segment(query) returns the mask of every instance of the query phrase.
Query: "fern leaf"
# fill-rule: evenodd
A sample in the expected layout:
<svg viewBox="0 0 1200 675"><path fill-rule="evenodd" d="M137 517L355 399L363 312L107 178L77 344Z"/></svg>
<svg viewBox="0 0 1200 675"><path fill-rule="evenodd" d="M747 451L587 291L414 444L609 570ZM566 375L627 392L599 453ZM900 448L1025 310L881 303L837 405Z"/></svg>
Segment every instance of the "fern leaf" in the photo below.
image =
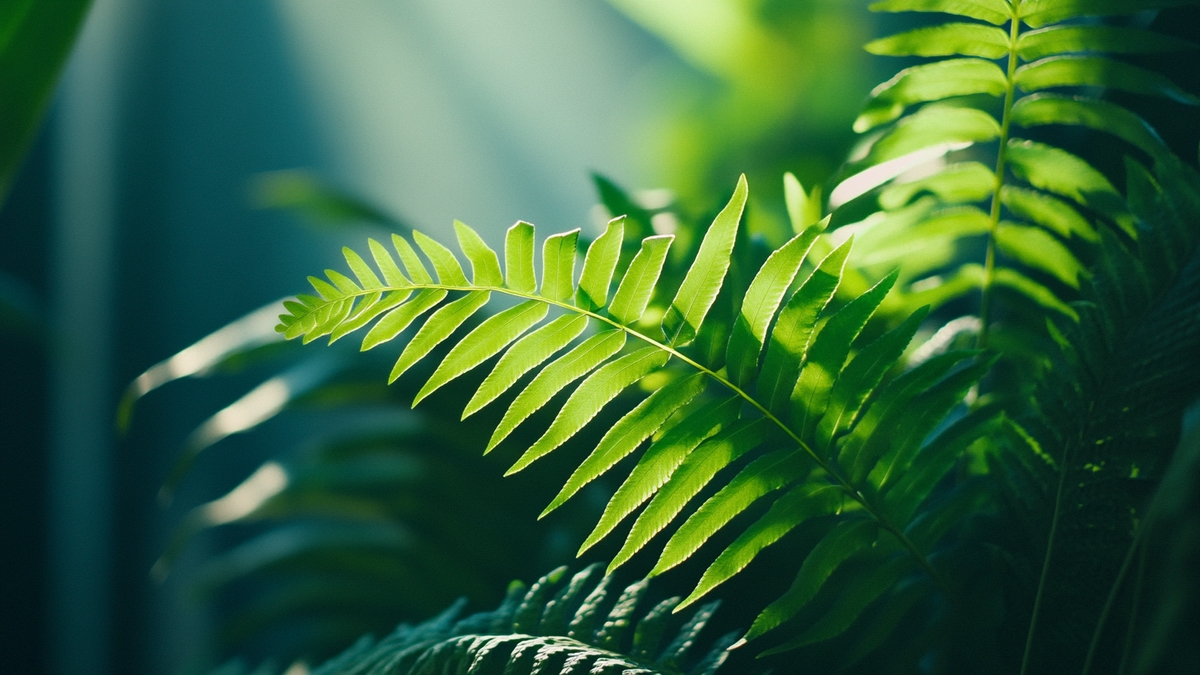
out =
<svg viewBox="0 0 1200 675"><path fill-rule="evenodd" d="M870 5L871 11L896 12L908 11L925 12L938 12L979 19L1000 26L1009 20L1012 12L1006 0L884 0Z"/></svg>
<svg viewBox="0 0 1200 675"><path fill-rule="evenodd" d="M469 285L468 281L458 260L450 250L435 240L414 229L413 238L417 245L425 254L433 265L439 283L451 286L463 287ZM410 275L416 274L410 268ZM404 252L400 251L403 258Z"/></svg>
<svg viewBox="0 0 1200 675"><path fill-rule="evenodd" d="M500 267L499 259L494 251L489 248L475 231L465 224L456 220L453 225L461 248L471 263L473 284L478 285L500 286L505 282Z"/></svg>
<svg viewBox="0 0 1200 675"><path fill-rule="evenodd" d="M617 524L647 500L668 481L689 453L706 440L736 420L741 401L736 397L710 402L669 430L647 450L635 468L610 500L596 525L580 547L581 554L610 533Z"/></svg>
<svg viewBox="0 0 1200 675"><path fill-rule="evenodd" d="M975 23L948 23L943 25L921 28L875 40L864 46L871 54L895 56L947 56L951 55L976 56L987 59L997 59L1008 54L1010 37L1004 30Z"/></svg>
<svg viewBox="0 0 1200 675"><path fill-rule="evenodd" d="M1193 43L1171 36L1133 27L1092 25L1066 25L1048 27L1022 33L1017 42L1017 53L1023 60L1030 61L1053 55L1086 52L1109 53L1155 53L1194 50L1198 47Z"/></svg>
<svg viewBox="0 0 1200 675"><path fill-rule="evenodd" d="M833 383L842 369L852 344L893 285L898 275L896 271L832 316L814 339L799 377L792 391L790 416L806 438L818 422L826 407Z"/></svg>
<svg viewBox="0 0 1200 675"><path fill-rule="evenodd" d="M761 399L765 401L769 409L777 414L784 414L809 344L817 318L836 292L853 241L847 241L827 255L800 288L791 297L771 332L757 390Z"/></svg>
<svg viewBox="0 0 1200 675"><path fill-rule="evenodd" d="M873 145L867 160L873 164L892 160L935 145L960 145L988 141L998 138L1001 134L1000 124L989 114L977 110L935 103L925 106L915 113L902 119L887 133Z"/></svg>
<svg viewBox="0 0 1200 675"><path fill-rule="evenodd" d="M744 174L739 180L731 200L717 216L703 239L695 259L663 319L662 326L668 343L672 345L683 345L692 341L700 330L702 323L720 289L729 266L738 228L748 195L748 186Z"/></svg>
<svg viewBox="0 0 1200 675"><path fill-rule="evenodd" d="M697 374L676 380L657 390L635 407L608 430L592 452L570 476L561 490L539 517L543 517L566 501L585 485L604 473L653 434L676 412L704 391L708 383L705 375Z"/></svg>
<svg viewBox="0 0 1200 675"><path fill-rule="evenodd" d="M607 225L605 232L589 246L586 254L577 292L576 304L586 309L596 310L606 306L611 281L619 259L624 235L625 217L612 219Z"/></svg>
<svg viewBox="0 0 1200 675"><path fill-rule="evenodd" d="M1068 19L1086 16L1104 16L1132 14L1142 11L1187 5L1191 4L1191 0L1025 0L1020 6L1020 18L1031 27L1036 28Z"/></svg>
<svg viewBox="0 0 1200 675"><path fill-rule="evenodd" d="M523 293L534 293L537 287L534 266L535 251L534 246L534 238L535 230L534 225L520 221L509 228L506 235L505 252L506 285L510 288Z"/></svg>
<svg viewBox="0 0 1200 675"><path fill-rule="evenodd" d="M540 408L567 385L586 374L615 354L624 346L626 338L623 331L606 331L589 338L543 369L512 403L494 432L485 451L490 451L526 418Z"/></svg>
<svg viewBox="0 0 1200 675"><path fill-rule="evenodd" d="M527 301L486 319L452 348L423 387L418 391L413 401L414 406L424 398L455 378L470 370L498 353L545 317L549 308L546 304L535 301Z"/></svg>
<svg viewBox="0 0 1200 675"><path fill-rule="evenodd" d="M649 580L645 579L627 587L618 598L614 606L610 611L604 622L595 634L595 645L603 649L618 649L626 632L631 628L632 624L631 618L634 614L642 598L648 589Z"/></svg>
<svg viewBox="0 0 1200 675"><path fill-rule="evenodd" d="M1089 56L1054 56L1021 67L1015 72L1014 81L1022 90L1032 92L1049 88L1089 86L1104 87L1140 94L1164 98L1190 105L1200 104L1200 99L1186 92L1161 74L1108 58Z"/></svg>
<svg viewBox="0 0 1200 675"><path fill-rule="evenodd" d="M394 259L384 246L373 239L368 239L369 248L373 259L383 275L384 282L391 287L401 287L411 283L400 270Z"/></svg>
<svg viewBox="0 0 1200 675"><path fill-rule="evenodd" d="M415 251L408 241L397 234L392 234L392 240L393 246L396 250L409 276L415 284L433 284L433 279ZM457 267L457 261L453 264Z"/></svg>
<svg viewBox="0 0 1200 675"><path fill-rule="evenodd" d="M842 563L877 538L879 530L873 521L862 519L842 521L822 538L805 559L792 585L784 595L766 608L755 620L744 639L748 641L778 626L792 617L813 599L827 580Z"/></svg>
<svg viewBox="0 0 1200 675"><path fill-rule="evenodd" d="M1134 145L1156 159L1164 159L1169 153L1165 145L1155 132L1137 115L1112 103L1040 93L1028 96L1017 102L1012 108L1012 122L1021 126L1028 127L1052 124L1063 124L1083 126L1112 134Z"/></svg>
<svg viewBox="0 0 1200 675"><path fill-rule="evenodd" d="M1080 262L1058 239L1041 229L1002 222L995 233L997 245L1002 252L1029 267L1040 270L1056 278L1068 286L1078 289L1079 283L1078 278L1084 271Z"/></svg>
<svg viewBox="0 0 1200 675"><path fill-rule="evenodd" d="M402 305L382 317L365 335L362 345L362 350L366 351L395 338L422 314L436 306L446 297L447 292L439 289L429 289L420 291L412 301Z"/></svg>
<svg viewBox="0 0 1200 675"><path fill-rule="evenodd" d="M814 224L792 239L768 257L751 283L742 303L741 309L728 342L726 366L732 380L740 386L746 386L757 373L759 362L768 326L813 244L823 228Z"/></svg>
<svg viewBox="0 0 1200 675"><path fill-rule="evenodd" d="M582 334L588 326L587 316L572 314L559 317L518 340L501 358L466 405L463 414L464 419L488 404L511 387L525 374L565 347Z"/></svg>
<svg viewBox="0 0 1200 675"><path fill-rule="evenodd" d="M489 292L471 292L459 299L445 305L434 312L405 347L389 375L389 383L393 382L409 368L425 356L486 304L490 297Z"/></svg>
<svg viewBox="0 0 1200 675"><path fill-rule="evenodd" d="M800 451L786 449L775 451L756 460L743 469L734 479L706 502L684 522L667 543L649 576L653 577L674 567L686 560L706 541L738 514L744 511L760 498L801 479L812 469Z"/></svg>
<svg viewBox="0 0 1200 675"><path fill-rule="evenodd" d="M686 608L741 571L764 549L777 541L802 523L814 517L831 513L841 504L842 496L837 486L824 482L815 482L796 487L774 502L769 510L727 547L705 571L695 588L679 605L678 610Z"/></svg>
<svg viewBox="0 0 1200 675"><path fill-rule="evenodd" d="M542 296L553 301L566 302L574 295L573 278L579 229L569 232L550 236L545 241L543 247L543 273L541 291Z"/></svg>
<svg viewBox="0 0 1200 675"><path fill-rule="evenodd" d="M691 452L639 516L620 550L609 565L610 573L622 565L677 516L688 502L722 469L763 442L768 428L764 418L753 420L741 420L715 435Z"/></svg>
<svg viewBox="0 0 1200 675"><path fill-rule="evenodd" d="M861 350L839 374L829 394L829 401L815 431L817 448L823 450L828 449L835 438L848 430L858 414L865 400L876 388L890 369L895 366L928 313L928 307L923 307L906 319L901 325L877 339Z"/></svg>
<svg viewBox="0 0 1200 675"><path fill-rule="evenodd" d="M626 325L634 324L641 318L650 300L662 270L670 245L674 239L674 235L659 235L644 239L638 252L634 257L620 283L608 311L619 322Z"/></svg>
<svg viewBox="0 0 1200 675"><path fill-rule="evenodd" d="M655 347L647 347L616 359L600 367L574 391L547 430L507 471L505 475L516 473L568 440L599 412L601 408L614 398L622 391L655 370L665 365L670 356Z"/></svg>
<svg viewBox="0 0 1200 675"><path fill-rule="evenodd" d="M888 562L878 568L865 579L851 587L840 598L834 609L801 635L779 646L763 652L763 656L775 654L836 637L850 627L861 614L865 608L881 596L909 571L914 563L910 558L900 557Z"/></svg>
<svg viewBox="0 0 1200 675"><path fill-rule="evenodd" d="M1007 88L1007 80L1003 71L991 61L969 58L940 61L903 70L890 80L878 86L872 91L866 107L854 123L854 130L860 133L899 118L908 107L918 103L943 100L952 97L982 94L997 97L1003 96Z"/></svg>
<svg viewBox="0 0 1200 675"><path fill-rule="evenodd" d="M801 234L810 227L822 221L821 185L814 186L811 193L806 193L800 182L791 172L784 173L784 182L785 204L792 227L795 234ZM821 225L822 230L829 225L827 221Z"/></svg>
<svg viewBox="0 0 1200 675"><path fill-rule="evenodd" d="M1059 199L1036 191L1009 185L1001 190L1001 200L1004 206L1018 216L1046 228L1064 238L1075 236L1093 243L1099 242L1099 235L1093 225L1074 208Z"/></svg>

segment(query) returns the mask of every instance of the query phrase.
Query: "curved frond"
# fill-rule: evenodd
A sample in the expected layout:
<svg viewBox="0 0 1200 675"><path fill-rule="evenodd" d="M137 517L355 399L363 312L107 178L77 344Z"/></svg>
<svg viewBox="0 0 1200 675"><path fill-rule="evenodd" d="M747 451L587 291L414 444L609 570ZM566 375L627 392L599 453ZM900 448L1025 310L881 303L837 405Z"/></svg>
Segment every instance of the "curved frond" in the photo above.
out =
<svg viewBox="0 0 1200 675"><path fill-rule="evenodd" d="M474 274L469 282L456 255L423 234L413 238L432 263L438 280L427 274L408 243L393 243L410 274L387 269L390 253L371 241L378 274L363 268L363 258L347 254L358 283L333 271L312 282L321 298L290 304L279 330L294 337L337 330L346 322L362 323L352 309L363 298L403 297L366 331L363 348L376 348L398 338L405 344L389 379L394 380L445 341L452 345L415 397L414 403L473 368L490 370L464 410L464 417L514 391L485 451L496 449L520 425L562 393L566 396L541 436L522 450L507 473L517 473L584 433L594 418L644 386L654 391L604 432L541 515L548 514L651 440L580 550L589 549L640 508L609 570L616 569L647 548L659 532L675 528L651 574L659 574L704 551L704 545L735 522L736 515L761 503L795 504L798 495L809 495L814 503L784 514L772 508L765 522L750 527L717 561L685 604L691 604L750 563L760 550L810 519L820 516L865 521L917 570L937 576L928 558L942 538L931 535L914 544L904 532L923 512L905 499L902 519L887 506L886 489L913 469L927 471L922 452L936 445L935 424L956 407L991 364L969 352L921 370L925 377L895 377L899 362L927 313L921 308L889 333L859 341L898 277L893 273L849 302L833 303L853 242L847 241L827 254L798 285L797 276L826 223L807 225L742 281L731 275L748 188L744 176L701 240L655 331L643 319L651 298L672 297L661 278L671 237L651 236L637 243L632 262L619 274L621 242L625 219L615 218L588 248L579 280L575 279L578 231L552 235L543 242L541 288L532 287L533 227L520 223L509 230L505 251L506 275L498 272L497 257L466 225L455 223L460 243ZM453 337L460 326L495 294L516 298L517 304L486 319L464 336ZM915 415L899 436L877 421L889 405ZM844 555L871 557L869 542L851 538ZM922 506L933 485L922 483L906 494ZM831 515L832 496L853 507ZM429 318L407 339L404 332L430 311ZM698 508L689 504L707 490L710 494Z"/></svg>

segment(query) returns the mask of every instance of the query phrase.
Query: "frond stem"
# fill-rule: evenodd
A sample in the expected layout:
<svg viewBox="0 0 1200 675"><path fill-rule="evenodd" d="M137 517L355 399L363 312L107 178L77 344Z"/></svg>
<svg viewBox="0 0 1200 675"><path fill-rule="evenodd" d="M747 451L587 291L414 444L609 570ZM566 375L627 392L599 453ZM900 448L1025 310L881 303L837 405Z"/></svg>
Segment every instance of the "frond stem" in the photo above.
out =
<svg viewBox="0 0 1200 675"><path fill-rule="evenodd" d="M1087 675L1090 671L1105 626L1135 555L1140 549L1142 531L1145 521L1143 520L1136 529L1132 540L1103 606L1088 649L1081 675Z"/></svg>
<svg viewBox="0 0 1200 675"><path fill-rule="evenodd" d="M756 409L780 429L815 461L817 465L837 482L846 494L857 502L912 555L940 588L949 596L949 586L928 560L905 534L887 519L857 490L802 440L798 434L760 402L721 374L703 365L674 348L640 332L613 319L568 303L501 286L421 283L402 287L385 287L373 288L343 295L339 300L377 293L404 290L441 290L459 292L494 292L521 299L542 302L571 312L586 315L666 352L722 385Z"/></svg>
<svg viewBox="0 0 1200 675"><path fill-rule="evenodd" d="M1001 193L1003 188L1007 161L1006 152L1011 123L1011 116L1015 95L1015 72L1018 64L1017 47L1021 24L1018 11L1021 0L1013 0L1013 16L1010 22L1010 37L1006 79L1006 85L997 158L994 174L994 186L990 208L988 238L981 295L980 318L981 324L976 346L981 349L987 348L992 299L992 291L995 277L996 233L999 225L1001 209Z"/></svg>
<svg viewBox="0 0 1200 675"><path fill-rule="evenodd" d="M1042 570L1040 575L1021 665L1020 675L1027 673L1032 646L1049 571L1063 497L1067 472L1067 467L1070 454L1069 444L1063 454L1063 458L1059 468L1060 478L1056 493L1053 513Z"/></svg>

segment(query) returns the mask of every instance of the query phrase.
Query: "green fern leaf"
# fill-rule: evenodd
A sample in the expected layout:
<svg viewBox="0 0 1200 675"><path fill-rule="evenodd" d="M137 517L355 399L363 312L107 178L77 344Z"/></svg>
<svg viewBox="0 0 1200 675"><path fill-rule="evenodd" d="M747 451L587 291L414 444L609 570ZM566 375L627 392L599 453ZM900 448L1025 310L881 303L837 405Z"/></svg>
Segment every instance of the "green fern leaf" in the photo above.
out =
<svg viewBox="0 0 1200 675"><path fill-rule="evenodd" d="M707 439L737 420L740 401L736 396L722 400L711 401L670 429L648 449L634 469L610 500L593 530L580 547L580 555L610 533L617 524L647 500L664 485L692 451Z"/></svg>
<svg viewBox="0 0 1200 675"><path fill-rule="evenodd" d="M620 324L629 325L636 323L642 316L649 302L659 278L670 246L674 239L674 235L659 235L644 239L638 252L634 257L620 283L608 311Z"/></svg>
<svg viewBox="0 0 1200 675"><path fill-rule="evenodd" d="M450 250L435 240L414 229L413 238L417 245L425 254L433 265L439 283L450 286L464 287L470 285L458 260ZM405 253L401 250L401 256L405 258ZM411 268L410 275L416 275Z"/></svg>
<svg viewBox="0 0 1200 675"><path fill-rule="evenodd" d="M647 347L616 359L600 367L573 392L548 429L507 471L505 475L510 475L525 468L534 461L548 453L573 436L609 402L625 389L666 364L669 355L654 347Z"/></svg>
<svg viewBox="0 0 1200 675"><path fill-rule="evenodd" d="M744 454L757 447L764 441L768 428L765 419L739 421L713 436L687 455L683 462L636 520L622 547L609 564L610 573L625 563L655 535L664 528L682 511L684 507L719 471Z"/></svg>
<svg viewBox="0 0 1200 675"><path fill-rule="evenodd" d="M609 289L620 255L624 232L625 218L621 217L612 220L607 224L605 232L588 247L577 293L576 304L584 309L597 310L604 307L607 303Z"/></svg>
<svg viewBox="0 0 1200 675"><path fill-rule="evenodd" d="M537 287L534 266L535 251L534 246L534 238L535 230L534 225L520 221L509 228L506 235L505 250L505 268L507 272L506 284L509 288L524 293L534 293Z"/></svg>
<svg viewBox="0 0 1200 675"><path fill-rule="evenodd" d="M1013 11L1005 0L884 0L870 5L871 11L896 12L908 11L925 12L938 12L979 19L997 25L1002 25L1008 21Z"/></svg>
<svg viewBox="0 0 1200 675"><path fill-rule="evenodd" d="M1009 46L1009 36L1004 30L975 23L948 23L943 25L921 28L875 40L865 45L866 51L878 55L901 56L922 56L926 57L955 55L976 56L988 59L997 59L1008 54Z"/></svg>
<svg viewBox="0 0 1200 675"><path fill-rule="evenodd" d="M784 595L766 608L755 620L744 639L748 641L778 626L792 617L811 601L828 579L841 564L878 537L878 528L874 522L864 519L844 520L835 526L812 550L805 559L792 585Z"/></svg>
<svg viewBox="0 0 1200 675"><path fill-rule="evenodd" d="M918 103L942 100L953 97L981 94L997 97L1003 96L1008 88L1005 73L992 62L973 58L940 61L903 70L890 80L880 85L873 90L865 108L854 123L854 130L861 133L899 118L908 107ZM950 121L954 117L943 117L944 121Z"/></svg>
<svg viewBox="0 0 1200 675"><path fill-rule="evenodd" d="M565 347L582 334L589 323L586 316L573 314L559 317L517 341L501 358L466 405L463 414L464 419L488 404L511 387L525 374Z"/></svg>
<svg viewBox="0 0 1200 675"><path fill-rule="evenodd" d="M836 292L853 241L849 240L826 256L802 286L795 292L782 312L771 333L757 390L769 409L777 414L786 414L789 401L810 341L817 318Z"/></svg>
<svg viewBox="0 0 1200 675"><path fill-rule="evenodd" d="M768 326L813 244L823 229L821 225L813 225L771 254L753 279L742 303L741 309L728 342L726 366L732 380L740 386L747 386L757 373L760 355L762 351Z"/></svg>
<svg viewBox="0 0 1200 675"><path fill-rule="evenodd" d="M1025 127L1053 124L1065 124L1083 126L1112 134L1134 145L1156 159L1164 159L1169 153L1165 145L1155 132L1138 116L1119 106L1107 102L1066 97L1052 94L1034 94L1020 100L1012 108L1012 122Z"/></svg>
<svg viewBox="0 0 1200 675"><path fill-rule="evenodd" d="M577 229L570 232L550 236L545 241L543 247L543 269L541 296L553 301L568 302L574 294L573 278L576 255L576 247L579 233Z"/></svg>
<svg viewBox="0 0 1200 675"><path fill-rule="evenodd" d="M917 310L900 325L863 348L838 375L829 395L829 401L815 431L817 449L825 450L829 449L835 438L848 430L858 414L865 400L878 386L888 371L895 366L928 313L928 306Z"/></svg>
<svg viewBox="0 0 1200 675"><path fill-rule="evenodd" d="M365 336L362 345L362 350L366 351L395 338L422 314L437 306L447 295L446 291L438 289L421 290L412 301L402 305L382 317L368 332Z"/></svg>
<svg viewBox="0 0 1200 675"><path fill-rule="evenodd" d="M898 272L893 272L869 291L855 299L832 316L814 339L790 398L790 417L807 438L825 410L833 384L842 369L854 341L891 288L898 276Z"/></svg>
<svg viewBox="0 0 1200 675"><path fill-rule="evenodd" d="M526 301L486 319L453 347L426 383L415 396L413 402L414 406L424 398L455 378L477 366L501 351L546 316L549 308L546 304L535 301Z"/></svg>
<svg viewBox="0 0 1200 675"><path fill-rule="evenodd" d="M1104 87L1135 93L1165 98L1189 105L1200 105L1200 99L1188 93L1160 74L1115 60L1092 56L1054 56L1021 67L1015 72L1014 81L1022 90L1032 92L1049 88L1089 86Z"/></svg>
<svg viewBox="0 0 1200 675"><path fill-rule="evenodd" d="M1142 11L1187 5L1194 0L1024 0L1020 6L1020 18L1031 27L1036 28L1068 19L1089 16L1104 16L1132 14Z"/></svg>
<svg viewBox="0 0 1200 675"><path fill-rule="evenodd" d="M1086 52L1109 53L1155 53L1194 50L1198 47L1193 43L1172 36L1164 35L1143 29L1130 27L1091 25L1067 25L1048 27L1022 33L1017 41L1017 54L1024 60L1029 61L1060 54Z"/></svg>
<svg viewBox="0 0 1200 675"><path fill-rule="evenodd" d="M401 261L414 284L433 284L433 279L415 251L408 241L397 234L392 234L392 241L393 245L401 259ZM458 267L457 262L453 262L454 267Z"/></svg>
<svg viewBox="0 0 1200 675"><path fill-rule="evenodd" d="M393 382L409 368L424 357L485 305L491 296L489 292L471 292L459 299L445 305L434 312L405 347L389 375L389 383Z"/></svg>
<svg viewBox="0 0 1200 675"><path fill-rule="evenodd" d="M499 286L505 283L497 254L488 247L477 233L465 224L456 220L454 226L460 247L471 263L473 284L478 285Z"/></svg>
<svg viewBox="0 0 1200 675"><path fill-rule="evenodd" d="M704 391L708 383L705 375L698 374L678 379L657 390L640 403L609 429L589 456L571 475L559 493L538 517L543 517L566 501L585 485L604 473L658 430L676 412Z"/></svg>
<svg viewBox="0 0 1200 675"><path fill-rule="evenodd" d="M485 452L490 451L526 418L540 408L567 385L591 371L619 351L625 344L625 333L621 331L607 331L589 338L543 369L512 403L494 432Z"/></svg>
<svg viewBox="0 0 1200 675"><path fill-rule="evenodd" d="M1074 288L1079 286L1078 278L1083 272L1082 266L1076 257L1052 235L1039 228L1023 226L1005 222L1000 224L995 234L997 245L1002 252L1032 268L1038 269L1051 275L1063 283Z"/></svg>
<svg viewBox="0 0 1200 675"><path fill-rule="evenodd" d="M367 239L373 259L383 275L384 282L390 287L401 287L411 283L400 270L392 256L383 245L373 239Z"/></svg>
<svg viewBox="0 0 1200 675"><path fill-rule="evenodd" d="M691 342L697 334L722 285L729 266L738 228L748 195L748 187L744 174L739 180L731 200L717 216L703 239L695 259L663 319L662 326L668 343L674 346L684 345Z"/></svg>
<svg viewBox="0 0 1200 675"><path fill-rule="evenodd" d="M764 496L804 478L812 468L799 451L786 449L775 451L752 462L715 495L709 499L683 523L667 543L649 576L653 577L674 567L686 560L705 542L737 515Z"/></svg>
<svg viewBox="0 0 1200 675"><path fill-rule="evenodd" d="M994 140L1001 135L1001 125L989 114L974 109L936 103L925 106L915 113L902 119L887 133L872 146L867 161L873 164L891 160L936 145L954 146Z"/></svg>
<svg viewBox="0 0 1200 675"><path fill-rule="evenodd" d="M679 611L686 608L741 571L764 549L804 522L815 517L832 513L842 501L842 495L837 486L822 482L814 482L795 488L773 503L770 510L732 542L706 570L695 588L678 606Z"/></svg>

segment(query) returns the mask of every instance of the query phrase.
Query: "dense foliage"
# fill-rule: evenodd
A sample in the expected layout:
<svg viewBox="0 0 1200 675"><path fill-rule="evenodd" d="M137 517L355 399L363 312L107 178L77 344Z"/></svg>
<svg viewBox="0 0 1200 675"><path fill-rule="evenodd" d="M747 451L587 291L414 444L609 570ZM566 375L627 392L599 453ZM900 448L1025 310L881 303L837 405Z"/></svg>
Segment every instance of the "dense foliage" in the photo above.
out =
<svg viewBox="0 0 1200 675"><path fill-rule="evenodd" d="M417 230L344 252L348 270L309 278L316 293L287 300L277 329L282 338L336 342L360 330L362 352L403 345L388 377L412 403L438 398L422 431L344 437L305 469L263 469L228 497L197 510L174 550L197 528L250 519L279 518L315 559L268 543L282 528L258 538L260 571L331 564L355 588L384 578L404 589L415 574L469 575L463 552L496 532L472 520L506 510L478 492L480 502L412 500L413 466L432 466L448 447L516 455L505 475L548 469L536 482L555 481L540 516L564 509L618 473L596 513L577 509L579 553L590 555L631 519L607 566L611 575L643 552L655 556L648 576L688 573L686 594L652 610L660 616L719 594L756 569L752 583L775 599L754 608L736 646L788 671L1170 672L1198 659L1180 637L1191 610L1167 610L1159 599L1164 588L1194 589L1180 560L1195 549L1167 544L1166 527L1196 527L1183 515L1194 450L1172 457L1186 409L1200 394L1200 177L1132 110L1096 96L1113 89L1194 106L1198 100L1163 77L1112 55L1193 50L1194 45L1101 18L1186 3L1148 0L884 0L877 10L937 12L955 17L869 43L874 54L929 58L874 89L854 127L866 136L825 203L789 174L783 179L792 236L774 250L742 226L750 189L744 176L710 226L698 228L672 209L649 210L607 180L597 180L602 202L614 217L591 242L575 229L537 242L531 223L512 225L499 255L470 226L454 223L461 256ZM422 664L488 644L521 645L569 673L566 641L533 639L527 625L452 628L452 618L358 647L323 667L329 672L366 672L397 653ZM207 367L278 345L260 320L205 351ZM310 357L278 377L292 399L321 387L348 366ZM455 461L462 473L439 475L435 488L471 492L488 464ZM1060 138L1066 128L1086 135L1089 158L1112 154L1125 175L1107 175ZM347 544L372 549L382 563L370 570L332 552ZM136 382L129 401L180 373L167 364ZM604 668L653 668L635 643ZM196 452L238 429L200 430L174 481ZM798 544L798 560L761 562L773 548ZM456 411L484 420L448 434ZM284 589L266 614L277 616L296 595ZM681 225L673 233L654 230L664 213ZM1143 590L1158 568L1163 575L1154 600ZM399 531L420 528L422 545L410 546ZM328 589L318 574L304 581L315 593ZM609 611L634 615L632 596ZM531 662L503 672L547 672ZM378 528L354 537L349 521ZM296 520L312 512L325 518L319 525ZM443 519L450 503L467 513Z"/></svg>

